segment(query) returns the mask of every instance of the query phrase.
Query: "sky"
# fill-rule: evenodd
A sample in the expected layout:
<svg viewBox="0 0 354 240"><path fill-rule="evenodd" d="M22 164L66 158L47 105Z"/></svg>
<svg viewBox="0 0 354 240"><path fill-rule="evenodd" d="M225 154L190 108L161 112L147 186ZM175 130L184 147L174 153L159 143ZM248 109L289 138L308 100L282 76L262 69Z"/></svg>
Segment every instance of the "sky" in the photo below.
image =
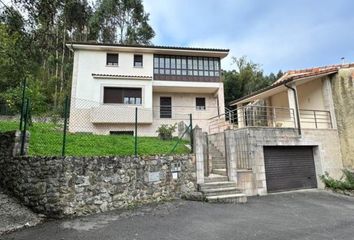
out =
<svg viewBox="0 0 354 240"><path fill-rule="evenodd" d="M266 73L306 68L342 63L341 57L345 57L344 62L354 62L354 0L349 0L143 0L146 12L150 13L150 23L154 29L156 34L152 42L156 45L163 45L197 47L226 48L231 50L229 56L222 61L223 69L230 70L236 68L232 63L232 57L246 56L254 62L260 64Z"/></svg>

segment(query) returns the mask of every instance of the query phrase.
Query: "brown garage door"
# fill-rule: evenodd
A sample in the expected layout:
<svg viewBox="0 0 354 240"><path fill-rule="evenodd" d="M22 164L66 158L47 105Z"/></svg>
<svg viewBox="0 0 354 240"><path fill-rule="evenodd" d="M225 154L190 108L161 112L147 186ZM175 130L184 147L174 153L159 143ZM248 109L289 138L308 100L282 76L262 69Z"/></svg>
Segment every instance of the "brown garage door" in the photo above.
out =
<svg viewBox="0 0 354 240"><path fill-rule="evenodd" d="M274 192L298 189L316 188L317 184L313 154L313 147L291 146L275 146L273 147L264 147L264 155L266 176L267 188L268 192Z"/></svg>

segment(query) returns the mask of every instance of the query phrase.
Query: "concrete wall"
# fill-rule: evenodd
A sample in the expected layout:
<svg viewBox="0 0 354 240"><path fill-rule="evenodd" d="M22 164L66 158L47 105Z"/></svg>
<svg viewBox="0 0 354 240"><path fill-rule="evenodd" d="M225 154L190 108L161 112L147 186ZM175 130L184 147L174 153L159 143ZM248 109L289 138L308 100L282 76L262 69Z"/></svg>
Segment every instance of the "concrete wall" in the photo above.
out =
<svg viewBox="0 0 354 240"><path fill-rule="evenodd" d="M322 78L318 78L297 86L298 100L300 109L326 110L325 109L323 100L322 89Z"/></svg>
<svg viewBox="0 0 354 240"><path fill-rule="evenodd" d="M246 130L248 137L243 140L247 141L249 160L251 170L244 169L240 171L236 168L230 168L230 171L236 171L233 173L229 173L229 176L237 175L237 183L240 188L243 188L247 195L262 195L267 194L266 178L265 171L263 149L264 146L314 146L314 157L317 176L323 175L326 171L333 177L339 179L343 175L341 171L343 167L341 156L339 138L337 131L332 129L310 130L312 129L303 130L303 135L300 137L295 129L277 128L265 128L251 127L237 130L228 130L226 135L227 137L227 142L235 142L239 134L244 135ZM236 144L228 144L228 149L227 154L228 161L233 161L237 163L239 156ZM320 188L325 187L317 177L318 186Z"/></svg>
<svg viewBox="0 0 354 240"><path fill-rule="evenodd" d="M354 103L354 68L350 68L346 69L344 68L339 70L339 71L332 80L332 88L333 98L335 109L335 113L337 122L337 126L339 134L344 167L350 168L354 169Z"/></svg>
<svg viewBox="0 0 354 240"><path fill-rule="evenodd" d="M139 158L125 157L24 157L13 157L15 144L18 140L18 134L12 133L0 134L0 184L15 195L25 205L30 207L36 212L45 214L52 217L58 217L90 214L115 209L125 208L139 204L162 201L182 196L196 191L196 175L195 160L192 155L168 156L147 156ZM179 171L174 174L175 170Z"/></svg>

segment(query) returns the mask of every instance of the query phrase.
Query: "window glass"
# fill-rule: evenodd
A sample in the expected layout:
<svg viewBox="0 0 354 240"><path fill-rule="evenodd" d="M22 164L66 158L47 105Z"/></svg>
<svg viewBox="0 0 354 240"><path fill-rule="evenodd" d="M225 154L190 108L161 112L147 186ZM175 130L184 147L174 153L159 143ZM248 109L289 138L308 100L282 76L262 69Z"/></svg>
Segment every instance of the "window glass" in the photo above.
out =
<svg viewBox="0 0 354 240"><path fill-rule="evenodd" d="M214 70L214 61L211 57L211 59L209 59L209 68L210 70Z"/></svg>
<svg viewBox="0 0 354 240"><path fill-rule="evenodd" d="M176 75L181 75L181 70L177 69L176 71Z"/></svg>
<svg viewBox="0 0 354 240"><path fill-rule="evenodd" d="M214 76L214 71L211 71L209 72L210 76Z"/></svg>
<svg viewBox="0 0 354 240"><path fill-rule="evenodd" d="M106 103L118 103L123 104L121 103L128 104L136 104L137 101L142 101L142 89L140 88L126 88L108 87L104 87L103 98L103 102ZM135 100L139 98L141 100Z"/></svg>
<svg viewBox="0 0 354 240"><path fill-rule="evenodd" d="M198 58L198 66L199 70L202 70L203 68L203 59L202 58Z"/></svg>
<svg viewBox="0 0 354 240"><path fill-rule="evenodd" d="M159 73L159 69L157 68L154 69L154 74L158 74Z"/></svg>
<svg viewBox="0 0 354 240"><path fill-rule="evenodd" d="M137 105L141 105L142 103L141 99L142 101L142 99L138 97L137 99L136 97L136 103Z"/></svg>
<svg viewBox="0 0 354 240"><path fill-rule="evenodd" d="M182 65L182 69L186 69L187 67L187 61L185 57L182 57L181 59Z"/></svg>
<svg viewBox="0 0 354 240"><path fill-rule="evenodd" d="M193 62L191 57L188 57L188 61L187 65L188 69L193 69Z"/></svg>
<svg viewBox="0 0 354 240"><path fill-rule="evenodd" d="M215 77L216 75L218 78L219 74L219 71L216 71L215 73Z"/></svg>
<svg viewBox="0 0 354 240"><path fill-rule="evenodd" d="M209 70L208 62L208 58L204 58L204 70Z"/></svg>
<svg viewBox="0 0 354 240"><path fill-rule="evenodd" d="M199 110L204 110L206 109L205 98L203 98L197 97L196 100L196 109Z"/></svg>
<svg viewBox="0 0 354 240"><path fill-rule="evenodd" d="M171 57L171 68L176 68L176 61L175 57Z"/></svg>
<svg viewBox="0 0 354 240"><path fill-rule="evenodd" d="M165 74L169 75L170 73L170 69L165 69Z"/></svg>
<svg viewBox="0 0 354 240"><path fill-rule="evenodd" d="M182 69L184 70L182 70L182 75L187 75L187 70Z"/></svg>
<svg viewBox="0 0 354 240"><path fill-rule="evenodd" d="M159 66L159 58L160 57L156 56L154 58L154 66L155 68Z"/></svg>
<svg viewBox="0 0 354 240"><path fill-rule="evenodd" d="M170 68L170 59L171 58L167 57L165 59L165 66L166 68Z"/></svg>
<svg viewBox="0 0 354 240"><path fill-rule="evenodd" d="M164 68L164 60L165 60L162 56L159 60L159 66L160 68Z"/></svg>
<svg viewBox="0 0 354 240"><path fill-rule="evenodd" d="M188 75L191 76L193 75L193 71L192 70L188 70Z"/></svg>
<svg viewBox="0 0 354 240"><path fill-rule="evenodd" d="M204 76L208 76L209 75L208 71L204 71Z"/></svg>
<svg viewBox="0 0 354 240"><path fill-rule="evenodd" d="M199 71L199 76L203 76L203 71Z"/></svg>
<svg viewBox="0 0 354 240"><path fill-rule="evenodd" d="M193 69L196 69L194 70L198 69L198 59L197 58L193 58Z"/></svg>
<svg viewBox="0 0 354 240"><path fill-rule="evenodd" d="M118 54L107 53L106 65L111 66L118 66Z"/></svg>
<svg viewBox="0 0 354 240"><path fill-rule="evenodd" d="M181 60L182 59L178 58L176 60L176 68L179 69L181 68Z"/></svg>
<svg viewBox="0 0 354 240"><path fill-rule="evenodd" d="M174 69L172 69L171 72L172 75L176 75L176 70Z"/></svg>
<svg viewBox="0 0 354 240"><path fill-rule="evenodd" d="M159 70L159 74L164 74L166 72L164 70L166 69L160 68Z"/></svg>
<svg viewBox="0 0 354 240"><path fill-rule="evenodd" d="M219 61L217 58L214 62L215 70L219 70Z"/></svg>
<svg viewBox="0 0 354 240"><path fill-rule="evenodd" d="M134 56L134 66L137 67L142 67L143 65L143 55L139 54L140 55L136 54Z"/></svg>

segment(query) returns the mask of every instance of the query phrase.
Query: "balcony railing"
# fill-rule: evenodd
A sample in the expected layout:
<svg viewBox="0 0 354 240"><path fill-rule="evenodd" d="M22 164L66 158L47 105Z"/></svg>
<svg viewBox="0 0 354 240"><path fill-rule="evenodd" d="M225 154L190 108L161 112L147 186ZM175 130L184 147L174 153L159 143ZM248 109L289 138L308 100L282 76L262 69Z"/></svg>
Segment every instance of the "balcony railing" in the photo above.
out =
<svg viewBox="0 0 354 240"><path fill-rule="evenodd" d="M277 107L255 106L246 106L232 110L226 109L224 114L219 115L209 118L209 133L216 133L221 132L227 129L231 129L249 127L259 127L282 128L297 128L297 126L294 109ZM324 129L333 128L330 113L329 111L321 110L312 110L302 109L299 111L301 128L309 128Z"/></svg>

